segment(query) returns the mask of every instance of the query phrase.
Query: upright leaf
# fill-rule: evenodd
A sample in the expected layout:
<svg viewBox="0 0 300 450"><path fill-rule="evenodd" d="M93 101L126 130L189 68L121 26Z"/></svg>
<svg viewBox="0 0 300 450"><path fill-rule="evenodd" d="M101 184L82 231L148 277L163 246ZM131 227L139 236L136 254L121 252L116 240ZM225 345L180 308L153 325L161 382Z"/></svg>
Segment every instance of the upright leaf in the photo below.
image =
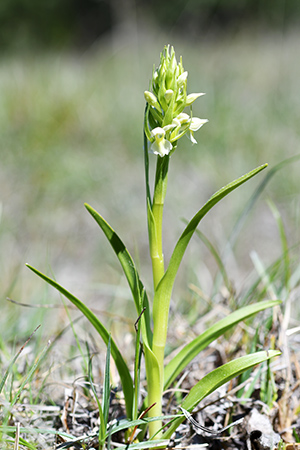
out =
<svg viewBox="0 0 300 450"><path fill-rule="evenodd" d="M189 242L201 220L210 210L210 209L228 194L267 167L266 163L225 186L215 193L190 221L181 235L173 251L168 267L155 292L153 303L154 331L154 335L159 337L159 346L163 347L166 341L168 317L169 313L169 304L177 272L184 254Z"/></svg>
<svg viewBox="0 0 300 450"><path fill-rule="evenodd" d="M180 264L188 244L196 229L202 219L210 210L210 209L231 192L267 167L267 164L264 164L246 174L222 188L213 195L197 213L191 220L186 227L179 239L172 254L168 268L164 277L158 287L158 291L168 289L173 286L174 281Z"/></svg>

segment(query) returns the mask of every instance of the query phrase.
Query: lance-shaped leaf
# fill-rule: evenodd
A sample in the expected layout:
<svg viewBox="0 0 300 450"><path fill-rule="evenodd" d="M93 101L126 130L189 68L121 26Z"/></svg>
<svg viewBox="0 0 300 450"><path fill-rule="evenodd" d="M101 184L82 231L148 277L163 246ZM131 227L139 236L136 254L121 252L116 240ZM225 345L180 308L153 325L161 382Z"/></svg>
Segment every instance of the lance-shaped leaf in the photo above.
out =
<svg viewBox="0 0 300 450"><path fill-rule="evenodd" d="M282 302L279 300L267 300L241 308L220 320L209 328L207 330L185 346L165 367L164 376L165 382L164 389L167 389L170 385L196 355L216 339L237 323L246 319L259 312L277 305Z"/></svg>
<svg viewBox="0 0 300 450"><path fill-rule="evenodd" d="M167 327L169 311L169 305L173 287L177 272L184 254L189 242L201 220L210 210L216 204L228 194L267 167L267 164L264 164L246 174L222 188L214 194L196 214L190 221L181 235L173 251L168 267L155 292L153 303L153 317L155 318L154 329L155 336L159 336L160 345L165 345L167 331Z"/></svg>
<svg viewBox="0 0 300 450"><path fill-rule="evenodd" d="M281 354L279 351L273 350L263 351L241 357L223 365L214 370L201 379L190 391L188 395L185 398L181 406L190 413L196 405L207 396L221 386L250 368L254 366ZM174 420L167 431L163 434L163 438L170 438L173 433L177 428L185 419L184 416Z"/></svg>
<svg viewBox="0 0 300 450"><path fill-rule="evenodd" d="M152 334L150 328L150 311L149 304L145 289L139 277L137 269L129 252L123 242L114 230L97 211L87 204L84 204L86 208L101 228L113 249L117 256L123 269L125 275L127 279L135 304L138 315L141 313L144 307L146 308L143 314L148 340L151 346Z"/></svg>
<svg viewBox="0 0 300 450"><path fill-rule="evenodd" d="M141 328L144 348L146 371L148 375L148 385L149 391L158 389L155 382L159 377L160 371L157 359L152 350L152 332L150 326L150 311L148 299L143 285L140 279L134 262L129 252L122 241L117 234L107 222L103 218L100 214L87 204L85 206L101 228L110 243L120 262L132 293L138 314L141 314L143 308L146 308L141 316ZM153 408L150 413L155 413L155 408Z"/></svg>
<svg viewBox="0 0 300 450"><path fill-rule="evenodd" d="M183 232L178 241L171 257L169 265L164 278L160 284L169 286L174 279L188 244L192 236L203 217L209 212L211 208L227 195L235 189L253 177L268 166L264 164L246 174L222 188L213 195L190 221Z"/></svg>
<svg viewBox="0 0 300 450"><path fill-rule="evenodd" d="M28 264L26 264L28 268L56 289L76 306L85 316L94 327L107 346L110 338L111 338L111 354L114 360L121 380L126 406L126 410L128 417L131 417L133 400L133 382L127 366L114 340L110 337L110 333L108 331L92 311L81 301L55 281Z"/></svg>

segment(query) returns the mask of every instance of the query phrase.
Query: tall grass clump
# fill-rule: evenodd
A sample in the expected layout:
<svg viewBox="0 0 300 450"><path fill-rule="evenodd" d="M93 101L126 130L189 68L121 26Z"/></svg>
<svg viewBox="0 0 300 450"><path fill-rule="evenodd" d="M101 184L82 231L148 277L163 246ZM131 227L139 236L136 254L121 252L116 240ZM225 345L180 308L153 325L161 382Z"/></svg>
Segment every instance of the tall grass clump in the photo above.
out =
<svg viewBox="0 0 300 450"><path fill-rule="evenodd" d="M203 93L187 93L188 72L183 67L182 57L178 63L173 47L166 46L161 54L158 68L154 68L149 89L144 92L146 103L144 117L144 161L149 251L152 264L153 296L149 296L141 279L135 262L122 239L107 221L91 206L86 204L86 208L99 226L108 240L120 263L130 288L136 309L136 316L132 318L136 332L134 370L130 371L125 355L122 354L110 332L86 304L77 298L57 282L30 265L28 267L72 302L86 317L99 334L107 346L107 352L113 358L120 377L125 402L127 419L124 428L130 428L134 431L136 427L142 425L143 431L138 434L137 441L141 442L145 437L145 429L147 424L149 440L155 440L153 444L147 442L147 446L167 445L167 441L198 403L226 382L255 366L280 354L277 350L262 351L246 355L222 365L209 373L194 385L178 407L178 413L165 425L162 403L164 391L172 385L177 377L196 356L213 341L222 335L239 322L259 312L278 304L280 300L267 300L245 306L233 312L210 327L182 348L178 354L166 364L165 359L168 331L170 302L178 270L188 245L201 221L211 209L227 195L266 168L267 164L261 165L223 187L210 197L188 222L175 245L168 264L164 261L163 240L163 216L171 158L176 158L176 153L180 150L181 138L187 136L192 144L196 144L195 133L208 121L194 116L192 109L194 103ZM99 440L101 446L117 430L108 426L108 405L109 367L107 361L103 404L99 404L100 423ZM147 395L141 398L140 383L142 363L144 361L147 385ZM155 159L156 165L153 190L150 185L150 158ZM128 443L134 441L132 433Z"/></svg>

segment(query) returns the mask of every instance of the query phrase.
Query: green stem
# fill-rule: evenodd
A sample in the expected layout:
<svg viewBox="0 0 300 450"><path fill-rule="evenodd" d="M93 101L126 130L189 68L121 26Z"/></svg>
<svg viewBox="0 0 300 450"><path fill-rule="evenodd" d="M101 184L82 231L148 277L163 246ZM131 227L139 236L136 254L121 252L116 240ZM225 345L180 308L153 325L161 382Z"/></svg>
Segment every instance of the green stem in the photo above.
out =
<svg viewBox="0 0 300 450"><path fill-rule="evenodd" d="M162 243L162 227L164 203L167 187L167 179L169 163L169 156L157 157L156 171L154 192L152 202L149 184L149 166L148 143L146 132L144 132L145 179L146 185L147 211L148 221L149 247L152 264L154 291L155 291L160 281L164 275L164 261ZM163 376L164 368L164 354L165 340L163 346L155 345L151 345L152 349L145 351L145 358L147 379L148 395L148 406L155 404L155 406L149 410L149 417L157 417L162 415L162 397L164 382ZM154 328L158 336L153 336L153 342L161 341L161 333L157 326L159 319L159 307L153 308L153 316ZM162 426L161 421L154 421L149 424L149 430L150 436L156 435L156 439L160 437L160 433L158 433ZM147 121L147 107L145 113L145 121ZM164 324L166 330L168 316ZM165 337L167 333L163 331Z"/></svg>
<svg viewBox="0 0 300 450"><path fill-rule="evenodd" d="M162 226L164 202L167 186L167 178L169 162L169 156L162 157L158 157L157 160L156 174L152 208L152 214L151 221L149 221L149 238L150 254L152 263L154 291L164 274L164 259L162 245Z"/></svg>
<svg viewBox="0 0 300 450"><path fill-rule="evenodd" d="M152 206L148 199L148 217L150 254L152 263L154 290L156 289L165 272L164 267L164 260L162 244L162 227L164 203L167 187L167 179L169 163L169 156L157 157L155 184ZM165 345L161 346L153 344L161 339L153 334L153 341L152 350L158 366L158 370L150 367L146 366L148 385L149 405L156 404L149 412L150 417L162 416L162 397L164 381L163 377L164 367L164 349ZM156 421L149 424L149 428L150 436L155 435L162 426L161 421ZM157 333L157 325L156 323L159 319L159 308L153 308L153 317L154 329ZM159 438L160 434L156 434L156 438ZM160 335L160 330L158 332Z"/></svg>

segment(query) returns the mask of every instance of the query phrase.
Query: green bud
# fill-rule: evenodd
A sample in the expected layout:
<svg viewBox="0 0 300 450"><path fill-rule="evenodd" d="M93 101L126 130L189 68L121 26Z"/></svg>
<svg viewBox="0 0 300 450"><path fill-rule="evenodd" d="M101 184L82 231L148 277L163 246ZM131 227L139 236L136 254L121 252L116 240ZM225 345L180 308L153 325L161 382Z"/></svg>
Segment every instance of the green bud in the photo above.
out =
<svg viewBox="0 0 300 450"><path fill-rule="evenodd" d="M144 93L145 100L152 106L160 110L160 107L158 101L156 97L152 92L146 91Z"/></svg>
<svg viewBox="0 0 300 450"><path fill-rule="evenodd" d="M169 103L169 102L173 96L174 95L174 91L172 89L168 89L168 91L167 89L164 95L166 102Z"/></svg>
<svg viewBox="0 0 300 450"><path fill-rule="evenodd" d="M185 71L184 72L180 74L180 75L177 79L177 84L179 88L183 86L186 83L187 79L188 73L189 72Z"/></svg>

